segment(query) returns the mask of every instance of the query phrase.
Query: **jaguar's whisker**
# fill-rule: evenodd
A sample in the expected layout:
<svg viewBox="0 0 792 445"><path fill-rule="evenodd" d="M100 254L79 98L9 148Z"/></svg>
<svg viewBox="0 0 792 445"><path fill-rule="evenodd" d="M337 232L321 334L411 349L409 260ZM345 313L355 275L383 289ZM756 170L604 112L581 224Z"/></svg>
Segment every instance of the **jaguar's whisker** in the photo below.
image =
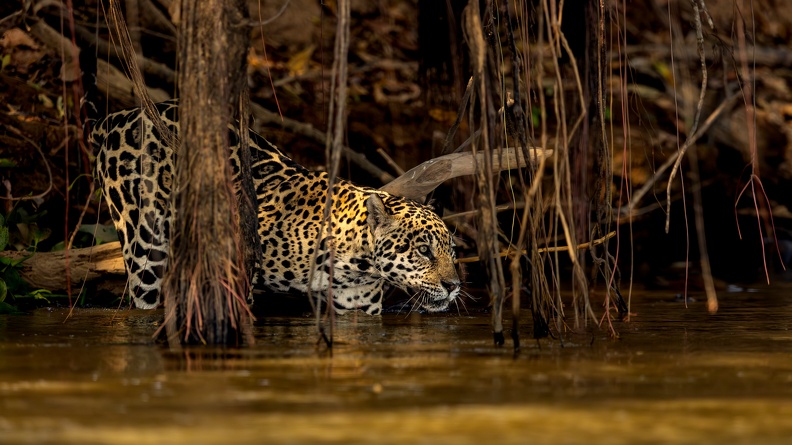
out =
<svg viewBox="0 0 792 445"><path fill-rule="evenodd" d="M403 308L408 307L406 306L411 306L407 313L408 315L413 310L415 303L416 299L418 298L421 291L419 290L409 296L408 300L403 304L402 304L397 313L397 315L401 314Z"/></svg>
<svg viewBox="0 0 792 445"><path fill-rule="evenodd" d="M457 314L460 315L461 315L460 307L458 299L459 298L455 299L454 298L453 302L457 310Z"/></svg>
<svg viewBox="0 0 792 445"><path fill-rule="evenodd" d="M459 304L461 304L465 311L468 316L469 314L469 312L467 307L466 304L462 298L457 298L455 301ZM469 294L468 295L469 297Z"/></svg>
<svg viewBox="0 0 792 445"><path fill-rule="evenodd" d="M480 297L475 297L471 294L468 292L464 290L460 290L460 296L464 296L469 299L473 301L477 301L480 300Z"/></svg>
<svg viewBox="0 0 792 445"><path fill-rule="evenodd" d="M410 312L414 312L418 308L422 307L426 299L425 300L426 293L424 290L420 290L416 295L415 301L414 302L411 308Z"/></svg>

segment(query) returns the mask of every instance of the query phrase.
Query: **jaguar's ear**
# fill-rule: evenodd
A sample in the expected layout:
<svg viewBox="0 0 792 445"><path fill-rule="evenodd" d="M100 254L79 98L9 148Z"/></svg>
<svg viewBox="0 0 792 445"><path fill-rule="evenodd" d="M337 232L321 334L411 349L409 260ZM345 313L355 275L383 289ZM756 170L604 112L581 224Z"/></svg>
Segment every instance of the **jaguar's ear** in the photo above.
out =
<svg viewBox="0 0 792 445"><path fill-rule="evenodd" d="M393 223L393 219L387 212L384 204L380 197L377 194L373 193L366 199L366 207L368 212L367 221L370 229L373 234L377 228L386 228Z"/></svg>

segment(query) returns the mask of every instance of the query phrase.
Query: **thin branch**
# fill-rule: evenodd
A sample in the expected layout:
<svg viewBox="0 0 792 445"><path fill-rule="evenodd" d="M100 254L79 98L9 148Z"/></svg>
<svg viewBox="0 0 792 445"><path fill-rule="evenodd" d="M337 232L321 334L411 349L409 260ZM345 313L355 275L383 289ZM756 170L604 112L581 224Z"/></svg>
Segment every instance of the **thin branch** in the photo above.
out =
<svg viewBox="0 0 792 445"><path fill-rule="evenodd" d="M255 118L264 125L282 128L296 134L307 137L318 143L324 144L327 138L326 133L317 129L310 124L301 122L285 117L282 118L277 114L257 104L251 103L251 109ZM363 154L356 151L345 145L342 148L344 156L383 184L386 184L394 180L394 176L386 172L374 164Z"/></svg>
<svg viewBox="0 0 792 445"><path fill-rule="evenodd" d="M403 175L405 172L392 158L385 150L381 148L377 148L377 152L386 162L390 167L400 175Z"/></svg>
<svg viewBox="0 0 792 445"><path fill-rule="evenodd" d="M593 246L597 246L602 244L609 239L614 237L617 231L613 231L593 241L577 244L577 250L584 250ZM570 250L569 246L554 246L552 247L543 247L537 249L537 253L564 252ZM507 249L498 253L502 257L511 257L519 253L521 255L526 255L530 252L526 250L519 251L512 249ZM479 256L473 256L471 257L460 258L456 260L457 264L471 263L481 261Z"/></svg>
<svg viewBox="0 0 792 445"><path fill-rule="evenodd" d="M269 24L280 18L287 8L291 2L291 0L285 0L283 4L274 16L268 19L248 23L247 26L254 27L264 26Z"/></svg>
<svg viewBox="0 0 792 445"><path fill-rule="evenodd" d="M628 215L632 214L637 205L648 192L660 179L671 165L681 161L681 157L677 154L668 158L661 166L657 168L654 174L638 191L634 193L631 201L628 205L621 208L621 212ZM690 146L698 141L704 135L723 112L731 108L740 96L739 94L734 94L725 99L710 115L701 125L698 131L687 139L678 153L682 153L682 149L686 150ZM671 175L669 182L674 178Z"/></svg>
<svg viewBox="0 0 792 445"><path fill-rule="evenodd" d="M0 199L8 201L20 201L35 200L43 198L52 190L53 184L53 179L52 172L46 157L42 151L40 146L24 135L17 129L13 127L7 127L7 129L14 133L19 137L34 147L41 157L47 171L48 179L48 188L43 192L33 196L17 197L19 198L0 196Z"/></svg>
<svg viewBox="0 0 792 445"><path fill-rule="evenodd" d="M451 143L461 123L462 118L464 115L470 98L474 83L478 81L475 77L471 77L468 82L465 92L459 104L457 115L445 138L441 154L448 154Z"/></svg>
<svg viewBox="0 0 792 445"><path fill-rule="evenodd" d="M701 180L698 162L697 149L689 150L691 179L694 185L692 193L693 197L694 220L699 250L699 258L704 286L705 294L707 298L709 313L715 313L718 309L718 300L713 278L707 245L704 216L703 199L700 184Z"/></svg>
<svg viewBox="0 0 792 445"><path fill-rule="evenodd" d="M697 50L699 55L702 75L699 98L695 111L692 127L689 134L694 135L697 130L705 96L708 82L708 71L706 65L706 59L704 51L704 46L703 33L701 25L701 18L698 3L694 0L690 0L694 10L694 20L696 32ZM681 164L682 159L688 148L692 145L686 142L680 149L673 167L669 175L666 197L667 202L665 232L669 233L671 202L671 188L673 184L673 180Z"/></svg>

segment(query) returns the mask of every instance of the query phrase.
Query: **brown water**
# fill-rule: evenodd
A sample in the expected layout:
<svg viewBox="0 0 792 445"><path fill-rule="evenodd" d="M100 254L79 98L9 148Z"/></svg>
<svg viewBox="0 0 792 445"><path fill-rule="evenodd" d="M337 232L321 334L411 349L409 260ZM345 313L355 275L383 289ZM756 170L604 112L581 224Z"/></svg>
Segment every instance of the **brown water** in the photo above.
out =
<svg viewBox="0 0 792 445"><path fill-rule="evenodd" d="M787 287L771 291L721 294L721 311L710 317L703 303L678 304L670 294L643 294L632 299L633 322L617 324L622 339L613 341L600 331L568 338L562 346L558 340L526 341L520 355L492 346L488 315L387 315L380 318L352 315L339 318L333 355L316 346L315 328L309 318L267 318L256 323L257 346L221 354L193 351L189 355L171 353L149 340L160 313L139 311L79 310L66 322L66 311L42 309L26 315L0 315L0 443L147 444L192 443L325 443L430 444L587 443L632 444L651 443L792 444L792 294Z"/></svg>

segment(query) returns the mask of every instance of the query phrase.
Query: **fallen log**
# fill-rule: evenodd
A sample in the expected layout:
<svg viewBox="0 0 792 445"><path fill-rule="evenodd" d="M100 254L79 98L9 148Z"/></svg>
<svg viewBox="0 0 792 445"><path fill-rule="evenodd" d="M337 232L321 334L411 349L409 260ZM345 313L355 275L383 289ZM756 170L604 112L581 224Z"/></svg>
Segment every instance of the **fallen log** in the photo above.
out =
<svg viewBox="0 0 792 445"><path fill-rule="evenodd" d="M97 280L113 278L112 282L103 288L120 295L124 288L125 269L119 241L86 248L72 249L68 252L68 264L65 251L35 253L20 264L20 276L34 288L55 291L65 291L68 285L67 274L68 269L72 287ZM419 199L425 196L446 180L474 173L476 164L472 152L463 152L442 156L425 162L412 169L381 188L390 193L414 199ZM527 162L513 147L493 152L493 170L498 171L525 167ZM552 156L553 151L532 147L529 151L533 163L543 158ZM12 259L20 259L32 254L26 252L0 251L0 256ZM476 161L479 165L483 165L483 153L478 153Z"/></svg>
<svg viewBox="0 0 792 445"><path fill-rule="evenodd" d="M29 252L7 251L0 252L0 256L14 260L18 260L30 256L19 264L19 275L33 288L54 291L63 291L67 289L67 275L73 287L78 286L85 282L90 282L100 278L105 279L112 278L111 282L107 283L106 289L119 295L123 292L125 279L125 272L120 243L116 241L86 248L72 249L68 251L44 252L38 252L33 254Z"/></svg>

